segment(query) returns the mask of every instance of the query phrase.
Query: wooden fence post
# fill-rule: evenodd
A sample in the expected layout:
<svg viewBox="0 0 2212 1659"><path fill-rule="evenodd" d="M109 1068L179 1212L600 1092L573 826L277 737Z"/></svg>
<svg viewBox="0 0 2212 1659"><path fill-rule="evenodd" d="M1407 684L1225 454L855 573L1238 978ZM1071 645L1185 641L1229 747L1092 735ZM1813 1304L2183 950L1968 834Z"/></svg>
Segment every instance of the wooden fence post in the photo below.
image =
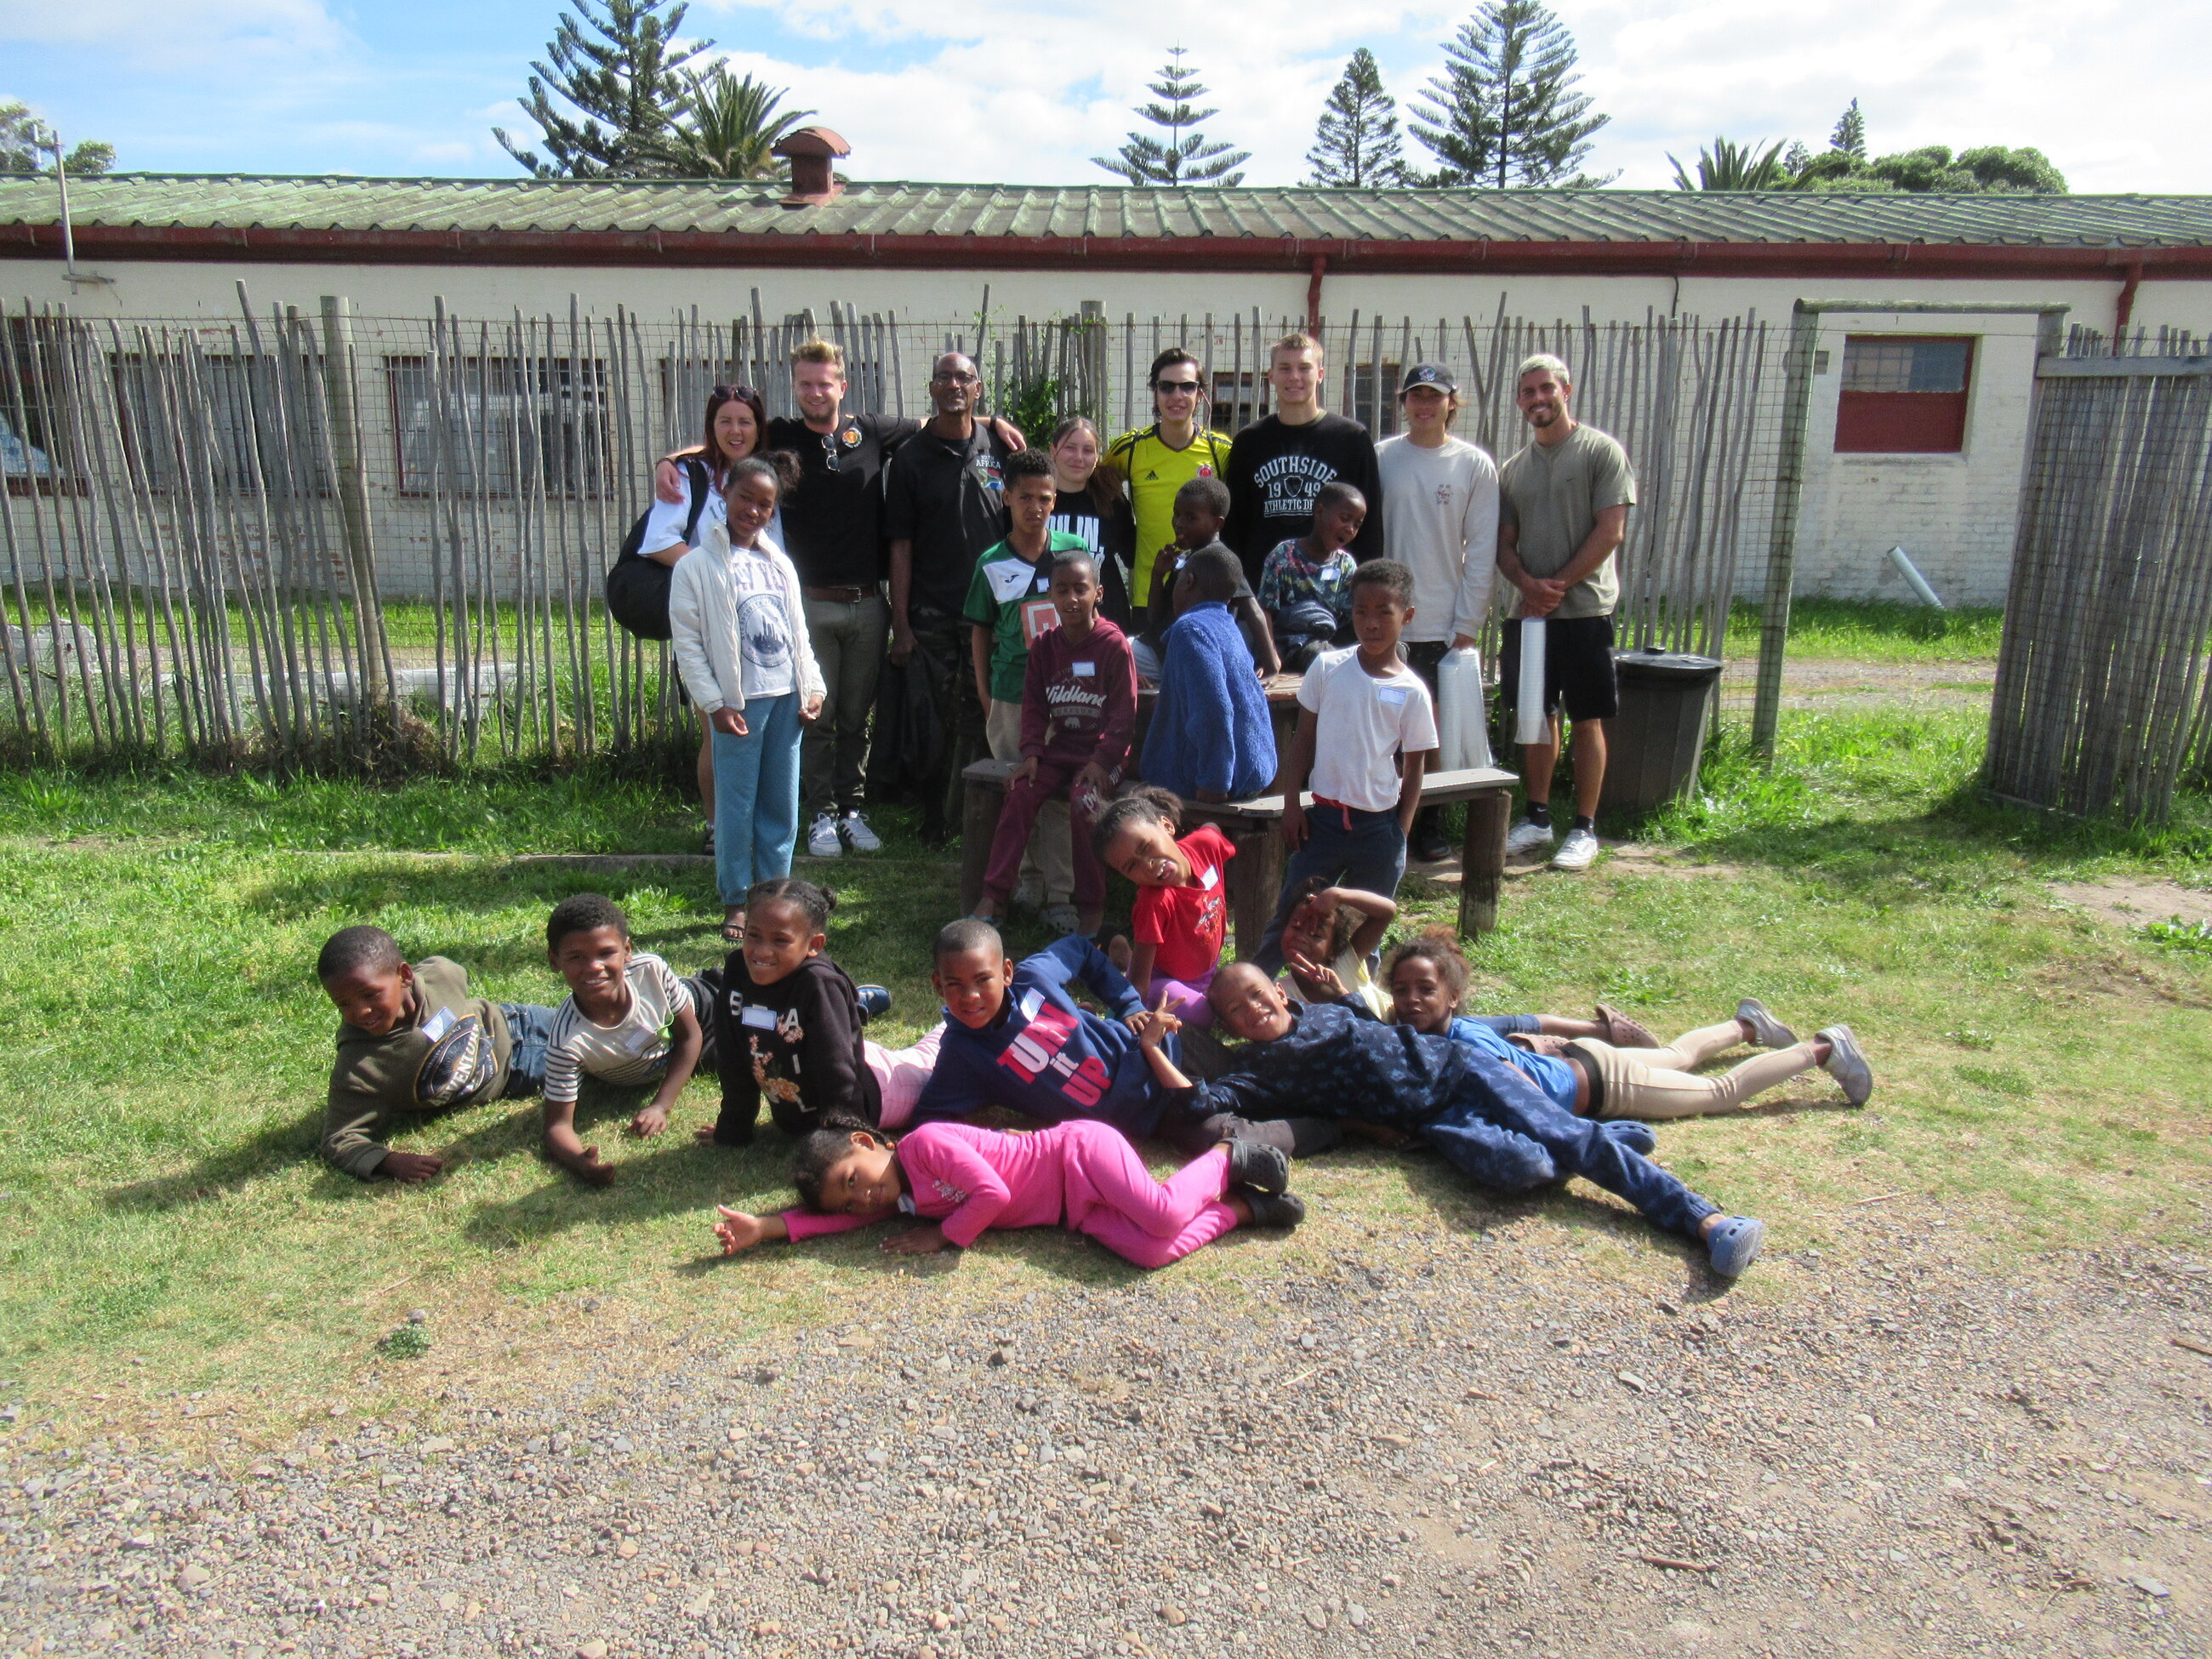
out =
<svg viewBox="0 0 2212 1659"><path fill-rule="evenodd" d="M364 678L371 701L380 703L391 701L391 686L386 672L389 647L377 581L368 498L366 465L362 446L349 299L325 295L320 301L323 331L323 377L349 570L358 615L363 619L366 647L362 653Z"/></svg>
<svg viewBox="0 0 2212 1659"><path fill-rule="evenodd" d="M1761 761L1771 765L1774 757L1794 574L1794 564L1815 349L1821 313L1801 300L1794 307L1791 334L1785 360L1785 389L1778 449L1766 592L1762 620L1752 733L1753 750Z"/></svg>

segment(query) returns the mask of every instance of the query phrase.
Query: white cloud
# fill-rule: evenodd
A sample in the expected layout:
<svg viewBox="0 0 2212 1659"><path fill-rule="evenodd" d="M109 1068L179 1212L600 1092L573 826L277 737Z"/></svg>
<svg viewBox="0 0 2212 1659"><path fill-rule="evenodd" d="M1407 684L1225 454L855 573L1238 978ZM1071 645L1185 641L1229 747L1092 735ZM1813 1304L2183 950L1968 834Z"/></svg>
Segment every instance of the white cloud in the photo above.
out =
<svg viewBox="0 0 2212 1659"><path fill-rule="evenodd" d="M1671 179L1667 152L1689 156L1714 137L1799 138L1819 149L1849 99L1860 97L1878 153L1929 143L2035 145L2081 191L2212 190L2212 160L2201 139L2201 64L2212 44L2212 8L2126 5L2114 0L1813 0L1781 12L1765 0L1570 0L1558 9L1580 45L1586 88L1611 118L1591 162L1629 187L1663 188ZM933 0L837 0L789 9L695 0L693 25L729 44L746 39L748 20L773 20L834 58L823 69L740 49L732 61L781 85L854 143L856 177L1111 184L1088 158L1117 148L1170 45L1186 45L1219 111L1206 130L1254 152L1249 183L1297 181L1323 97L1354 46L1372 47L1404 114L1443 62L1441 46L1470 8L1294 1L1234 15L1139 0L1109 8L975 0L952 13Z"/></svg>
<svg viewBox="0 0 2212 1659"><path fill-rule="evenodd" d="M170 63L202 58L211 52L289 54L328 51L343 46L349 37L319 0L92 0L91 3L58 6L45 0L0 0L0 41L47 46L98 46L127 64Z"/></svg>

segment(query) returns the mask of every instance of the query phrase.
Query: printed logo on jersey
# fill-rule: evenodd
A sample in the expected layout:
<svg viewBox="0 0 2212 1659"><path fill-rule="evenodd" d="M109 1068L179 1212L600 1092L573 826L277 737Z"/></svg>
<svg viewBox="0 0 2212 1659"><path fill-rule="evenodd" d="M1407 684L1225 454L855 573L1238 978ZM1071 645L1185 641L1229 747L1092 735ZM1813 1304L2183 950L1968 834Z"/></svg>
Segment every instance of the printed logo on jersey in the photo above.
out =
<svg viewBox="0 0 2212 1659"><path fill-rule="evenodd" d="M1263 493L1263 518L1311 518L1314 499L1321 487L1339 477L1335 468L1325 460L1307 455L1291 454L1279 457L1261 466L1255 474L1255 482Z"/></svg>
<svg viewBox="0 0 2212 1659"><path fill-rule="evenodd" d="M1020 610L1024 646L1034 646L1039 638L1059 625L1058 613L1052 599L1048 597L1025 600Z"/></svg>
<svg viewBox="0 0 2212 1659"><path fill-rule="evenodd" d="M1074 1015L1054 1006L1040 1006L1026 1027L1000 1055L999 1061L1024 1083L1044 1083L1085 1109L1096 1106L1112 1081L1097 1056L1087 1054L1079 1064L1065 1050L1079 1029Z"/></svg>

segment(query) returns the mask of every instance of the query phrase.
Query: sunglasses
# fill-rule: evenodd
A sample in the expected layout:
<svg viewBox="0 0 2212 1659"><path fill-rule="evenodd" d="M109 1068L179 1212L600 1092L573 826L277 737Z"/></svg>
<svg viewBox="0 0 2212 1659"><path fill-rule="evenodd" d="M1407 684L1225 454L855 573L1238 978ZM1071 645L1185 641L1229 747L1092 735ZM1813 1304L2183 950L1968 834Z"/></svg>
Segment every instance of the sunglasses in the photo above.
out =
<svg viewBox="0 0 2212 1659"><path fill-rule="evenodd" d="M1197 380L1158 380L1153 383L1155 390L1163 392L1180 392L1195 395L1202 390L1202 382Z"/></svg>
<svg viewBox="0 0 2212 1659"><path fill-rule="evenodd" d="M761 393L748 386L733 386L717 385L710 391L710 400L725 400L734 399L748 403L764 402Z"/></svg>

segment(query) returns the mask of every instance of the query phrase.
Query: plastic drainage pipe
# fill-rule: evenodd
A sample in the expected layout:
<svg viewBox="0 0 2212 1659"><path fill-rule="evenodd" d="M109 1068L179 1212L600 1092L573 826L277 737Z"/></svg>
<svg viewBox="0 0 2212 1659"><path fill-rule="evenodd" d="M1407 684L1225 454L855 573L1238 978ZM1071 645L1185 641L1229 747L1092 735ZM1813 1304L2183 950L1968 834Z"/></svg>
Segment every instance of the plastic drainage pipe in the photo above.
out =
<svg viewBox="0 0 2212 1659"><path fill-rule="evenodd" d="M1946 609L1937 594L1921 573L1912 562L1901 545L1895 545L1889 550L1887 556L1919 599L1927 605L1939 611Z"/></svg>

